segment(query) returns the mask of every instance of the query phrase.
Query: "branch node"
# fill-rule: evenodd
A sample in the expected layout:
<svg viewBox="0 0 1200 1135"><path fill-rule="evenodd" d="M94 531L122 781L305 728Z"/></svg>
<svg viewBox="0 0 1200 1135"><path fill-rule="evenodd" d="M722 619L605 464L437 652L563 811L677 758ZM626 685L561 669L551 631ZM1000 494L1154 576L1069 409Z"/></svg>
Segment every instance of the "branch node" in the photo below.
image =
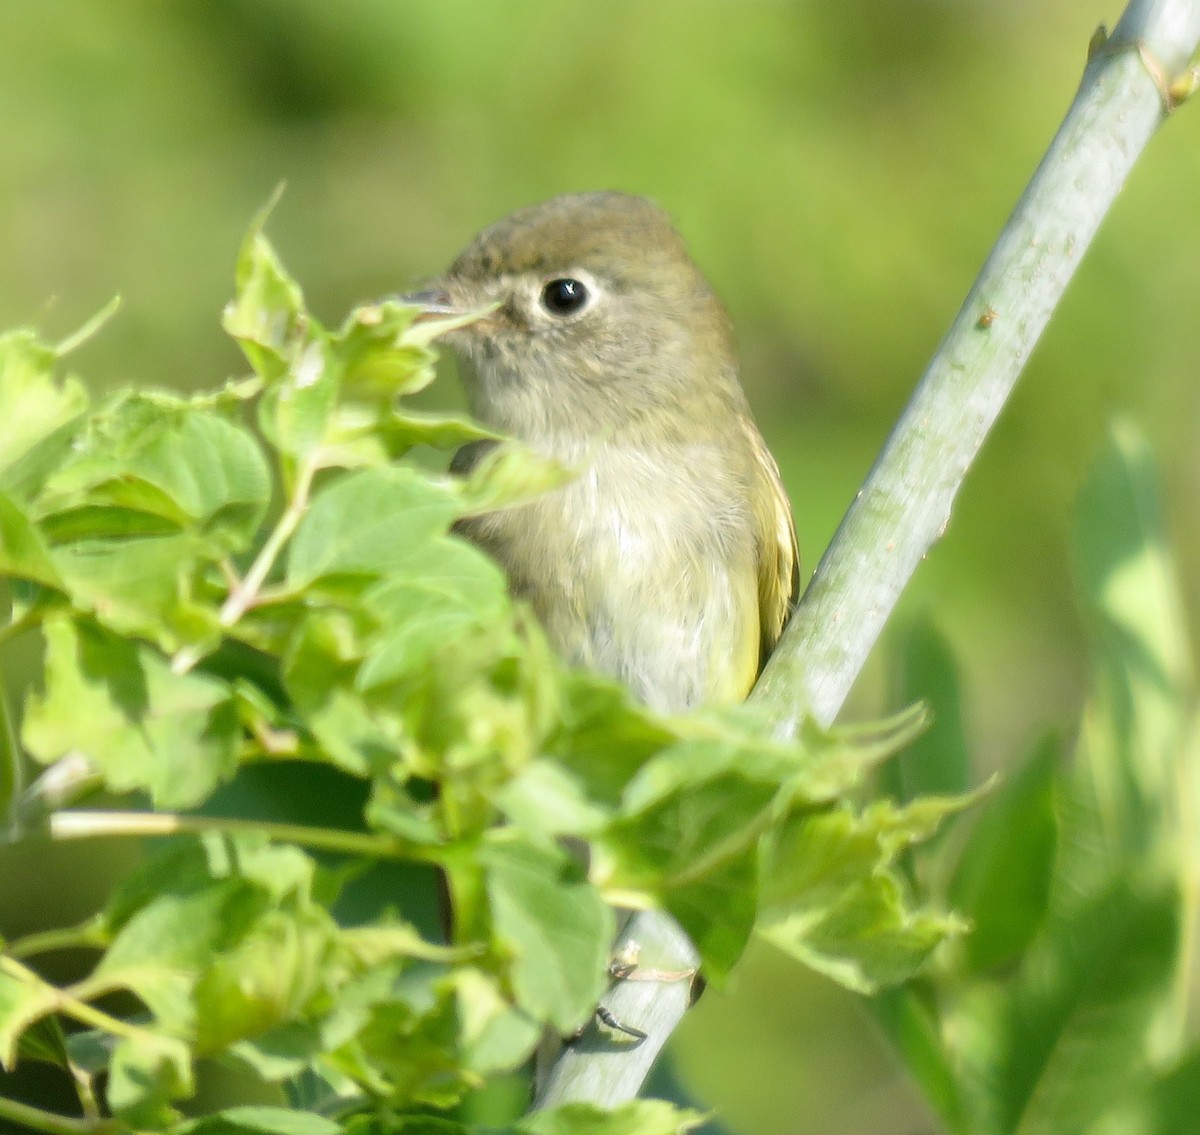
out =
<svg viewBox="0 0 1200 1135"><path fill-rule="evenodd" d="M1170 114L1191 97L1200 86L1200 65L1191 65L1172 78L1144 39L1119 39L1109 34L1104 24L1099 24L1089 42L1087 56L1088 66L1099 57L1113 57L1128 51L1135 51L1158 91L1166 113Z"/></svg>

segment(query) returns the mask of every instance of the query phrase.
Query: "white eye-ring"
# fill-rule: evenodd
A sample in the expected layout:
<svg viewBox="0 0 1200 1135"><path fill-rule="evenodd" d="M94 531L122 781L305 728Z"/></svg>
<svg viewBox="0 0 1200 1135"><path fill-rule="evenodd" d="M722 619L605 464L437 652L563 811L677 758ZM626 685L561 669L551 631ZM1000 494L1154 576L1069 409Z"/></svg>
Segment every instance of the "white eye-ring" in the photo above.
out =
<svg viewBox="0 0 1200 1135"><path fill-rule="evenodd" d="M556 319L565 319L577 316L593 304L599 295L599 289L590 273L574 270L553 277L543 283L538 299L541 309Z"/></svg>

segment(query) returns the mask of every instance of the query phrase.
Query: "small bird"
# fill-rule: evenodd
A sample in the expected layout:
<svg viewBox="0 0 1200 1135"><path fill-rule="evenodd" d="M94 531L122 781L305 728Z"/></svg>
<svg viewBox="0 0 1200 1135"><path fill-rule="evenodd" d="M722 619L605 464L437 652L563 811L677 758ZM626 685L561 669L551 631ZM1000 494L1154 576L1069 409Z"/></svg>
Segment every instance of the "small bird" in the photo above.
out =
<svg viewBox="0 0 1200 1135"><path fill-rule="evenodd" d="M579 472L569 483L531 502L462 521L459 529L505 568L513 594L531 604L556 651L568 662L619 678L645 703L665 713L744 699L777 640L799 591L798 554L792 514L778 469L752 419L738 376L730 319L663 209L643 197L607 192L561 196L515 213L482 232L438 279L415 297L430 313L448 315L494 305L492 312L443 336L460 360L471 411L482 423ZM466 472L489 443L472 443L457 454L451 469Z"/></svg>

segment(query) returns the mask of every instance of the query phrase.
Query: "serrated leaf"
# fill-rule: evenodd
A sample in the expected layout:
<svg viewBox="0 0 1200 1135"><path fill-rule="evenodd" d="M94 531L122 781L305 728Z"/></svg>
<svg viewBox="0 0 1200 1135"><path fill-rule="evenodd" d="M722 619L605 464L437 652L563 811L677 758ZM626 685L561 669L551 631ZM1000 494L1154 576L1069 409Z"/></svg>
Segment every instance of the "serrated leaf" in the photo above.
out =
<svg viewBox="0 0 1200 1135"><path fill-rule="evenodd" d="M497 945L512 958L512 981L518 1006L537 1019L549 1021L562 1035L568 1035L587 1019L607 983L607 958L615 928L613 913L594 888L586 883L578 867L558 848L536 846L500 829L481 846L480 854Z"/></svg>
<svg viewBox="0 0 1200 1135"><path fill-rule="evenodd" d="M90 623L57 618L46 623L47 672L45 693L29 695L22 734L28 752L46 765L71 752L85 753L113 791L145 790L160 807L188 807L200 801L236 769L240 730L230 691L223 683L200 674L175 675L156 651L127 642Z"/></svg>
<svg viewBox="0 0 1200 1135"><path fill-rule="evenodd" d="M347 387L357 396L371 396L377 399L418 392L433 380L435 355L427 344L410 340L413 321L421 309L391 300L355 308L332 337L333 348L343 364Z"/></svg>
<svg viewBox="0 0 1200 1135"><path fill-rule="evenodd" d="M404 968L386 965L363 974L358 981L341 990L335 1015L326 1022L327 1066L355 1080L374 1094L392 1099L395 1103L446 1108L458 1102L471 1084L479 1081L462 1067L458 1049L460 1030L455 992L442 967L420 965Z"/></svg>
<svg viewBox="0 0 1200 1135"><path fill-rule="evenodd" d="M423 544L444 533L458 512L453 492L434 483L410 467L365 470L348 474L318 494L291 541L287 569L287 584L294 589L304 588L328 576L343 575L380 576L400 565Z"/></svg>
<svg viewBox="0 0 1200 1135"><path fill-rule="evenodd" d="M953 916L914 908L901 879L890 869L898 854L915 841L929 838L943 818L970 804L972 797L947 799L923 798L902 809L880 801L859 814L844 806L823 813L795 815L771 835L764 848L763 882L758 931L762 937L838 982L862 993L912 977L942 940L965 929L965 924Z"/></svg>
<svg viewBox="0 0 1200 1135"><path fill-rule="evenodd" d="M554 731L546 744L547 753L562 762L579 780L589 797L610 806L618 805L627 783L651 757L674 742L678 735L664 719L636 701L625 687L610 679L581 672L568 672L562 679L562 703Z"/></svg>
<svg viewBox="0 0 1200 1135"><path fill-rule="evenodd" d="M244 1037L258 1035L302 1014L327 983L326 969L334 964L336 928L326 911L310 908L265 911L238 940L209 961L195 986L194 995L198 1026L195 1043L199 1052L215 1052Z"/></svg>
<svg viewBox="0 0 1200 1135"><path fill-rule="evenodd" d="M558 763L545 760L534 760L520 770L496 795L496 802L509 818L525 831L544 834L551 837L596 835L611 818L611 810L601 806L587 796L580 782Z"/></svg>
<svg viewBox="0 0 1200 1135"><path fill-rule="evenodd" d="M695 881L745 853L764 831L785 777L758 777L737 767L737 754L714 743L684 742L664 752L647 765L629 785L621 810L598 839L596 874L607 888L660 892Z"/></svg>
<svg viewBox="0 0 1200 1135"><path fill-rule="evenodd" d="M474 629L494 626L499 634L508 635L510 607L504 577L496 566L475 549L455 539L434 537L394 565L392 574L362 594L362 605L386 629L376 637L358 680L362 689L402 681L408 676L422 671L446 644Z"/></svg>
<svg viewBox="0 0 1200 1135"><path fill-rule="evenodd" d="M265 1034L289 1021L300 1019L333 972L337 930L327 911L307 901L313 862L295 847L277 847L251 837L213 837L201 848L189 841L146 865L113 899L104 919L113 936L110 947L86 985L97 993L120 987L133 991L153 1013L158 1024L172 1035L188 1038L198 1053L216 1052L241 1039Z"/></svg>

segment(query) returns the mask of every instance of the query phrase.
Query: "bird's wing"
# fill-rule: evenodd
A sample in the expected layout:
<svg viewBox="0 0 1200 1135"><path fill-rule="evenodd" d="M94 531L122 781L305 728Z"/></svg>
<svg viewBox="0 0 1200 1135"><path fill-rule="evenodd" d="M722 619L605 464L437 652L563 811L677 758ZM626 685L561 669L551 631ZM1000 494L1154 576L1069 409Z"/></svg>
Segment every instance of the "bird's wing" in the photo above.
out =
<svg viewBox="0 0 1200 1135"><path fill-rule="evenodd" d="M757 498L758 558L758 581L760 624L760 667L774 648L799 596L800 568L798 544L791 506L777 464L756 428L747 421L746 425L755 459L768 491Z"/></svg>

